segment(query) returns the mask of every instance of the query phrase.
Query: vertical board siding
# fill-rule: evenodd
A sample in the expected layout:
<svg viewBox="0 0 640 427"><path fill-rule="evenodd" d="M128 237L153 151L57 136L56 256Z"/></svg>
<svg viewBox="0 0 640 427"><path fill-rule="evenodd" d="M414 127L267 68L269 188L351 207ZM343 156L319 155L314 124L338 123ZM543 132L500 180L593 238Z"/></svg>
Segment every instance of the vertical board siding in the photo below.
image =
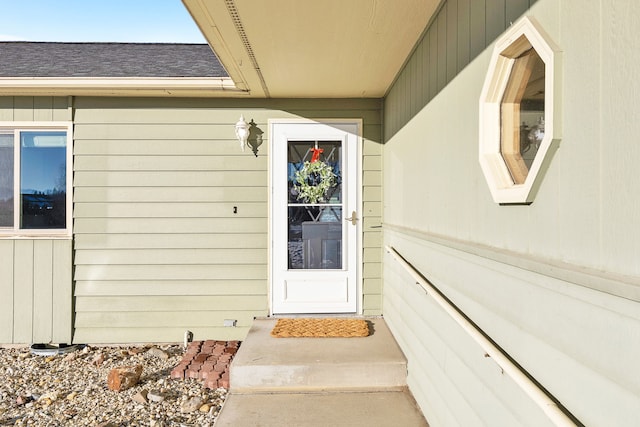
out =
<svg viewBox="0 0 640 427"><path fill-rule="evenodd" d="M0 243L0 321L3 326L0 331L0 344L63 343L72 342L72 291L71 262L72 244L70 240L60 239L15 240L3 239Z"/></svg>
<svg viewBox="0 0 640 427"><path fill-rule="evenodd" d="M509 1L503 0L486 0L485 37L485 46L489 45L510 25L506 20L506 3ZM516 0L518 4L521 0ZM516 2L513 4L517 6Z"/></svg>
<svg viewBox="0 0 640 427"><path fill-rule="evenodd" d="M470 62L470 53L471 43L470 30L471 8L471 3L474 3L478 0L457 0L457 21L451 25L457 30L456 39L457 45L455 50L457 54L457 69L462 69Z"/></svg>
<svg viewBox="0 0 640 427"><path fill-rule="evenodd" d="M371 209L363 214L364 233L363 264L364 313L381 314L381 259L379 255L381 239L381 100L275 100L271 101L130 99L112 98L78 98L75 102L75 281L75 342L181 341L185 329L193 331L197 338L243 339L254 317L268 315L268 251L269 149L268 120L282 118L351 118L363 120L363 205ZM242 152L235 137L234 126L240 114L265 131L257 158L249 150ZM224 319L237 319L237 328L224 328Z"/></svg>
<svg viewBox="0 0 640 427"><path fill-rule="evenodd" d="M387 94L384 105L385 115L384 124L385 140L389 139L426 105L478 55L488 46L514 21L528 10L538 0L444 0L439 9ZM421 67L416 66L418 60L422 63Z"/></svg>
<svg viewBox="0 0 640 427"><path fill-rule="evenodd" d="M448 34L447 31L447 10L448 12L447 3L441 9L436 18L435 22L437 46L436 54L438 59L436 68L437 82L436 90L439 92L444 88L448 81L447 78L447 47L448 43L447 38ZM410 74L406 77L409 81L413 81L414 77Z"/></svg>
<svg viewBox="0 0 640 427"><path fill-rule="evenodd" d="M485 21L487 12L486 5L486 0L470 0L470 19L469 24L470 52L470 60L474 58L482 52L487 47L486 40L486 21ZM461 21L460 26L464 27L465 23Z"/></svg>
<svg viewBox="0 0 640 427"><path fill-rule="evenodd" d="M38 122L55 121L68 121L72 120L72 114L69 105L69 98L65 97L13 97L5 96L0 98L0 121L34 121Z"/></svg>
<svg viewBox="0 0 640 427"><path fill-rule="evenodd" d="M14 313L17 318L14 322L14 341L20 343L28 343L33 341L34 307L34 254L33 252L34 240L18 240L14 242ZM42 295L46 299L49 295Z"/></svg>
<svg viewBox="0 0 640 427"><path fill-rule="evenodd" d="M56 343L70 343L72 339L73 305L73 286L72 275L73 263L72 259L73 255L73 245L72 241L53 241L52 268L52 341Z"/></svg>
<svg viewBox="0 0 640 427"><path fill-rule="evenodd" d="M53 303L53 241L47 241L37 240L33 242L33 251L34 267L33 282L33 310L34 314L33 329L33 342L46 342L50 341L52 337Z"/></svg>
<svg viewBox="0 0 640 427"><path fill-rule="evenodd" d="M72 281L71 268L72 244L70 240L58 239L39 239L0 239L0 325L0 344L61 343L71 343L72 327ZM42 122L71 120L68 97L0 97L0 121Z"/></svg>
<svg viewBox="0 0 640 427"><path fill-rule="evenodd" d="M457 0L449 0L446 5L446 59L446 81L450 81L454 78L458 71L458 67L457 63L458 59L458 39L457 41L458 33L458 22L461 18L458 14L458 4Z"/></svg>
<svg viewBox="0 0 640 427"><path fill-rule="evenodd" d="M13 337L14 317L14 244L13 240L0 240L0 325L4 325L0 329L0 343L14 343Z"/></svg>

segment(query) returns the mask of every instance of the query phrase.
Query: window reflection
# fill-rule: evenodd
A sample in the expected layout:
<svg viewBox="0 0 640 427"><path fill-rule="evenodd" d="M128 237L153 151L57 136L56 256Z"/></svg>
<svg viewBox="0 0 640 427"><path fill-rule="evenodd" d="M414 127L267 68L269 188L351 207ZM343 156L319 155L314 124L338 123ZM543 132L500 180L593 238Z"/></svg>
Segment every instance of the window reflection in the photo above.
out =
<svg viewBox="0 0 640 427"><path fill-rule="evenodd" d="M288 141L288 186L289 190L288 207L288 269L342 269L342 244L343 222L341 170L341 153L342 145L340 141ZM316 161L324 162L331 170L335 176L335 182L316 203L307 203L306 199L301 199L296 189L296 172L301 170L307 162L312 162L314 152L318 152ZM317 186L317 179L309 184Z"/></svg>
<svg viewBox="0 0 640 427"><path fill-rule="evenodd" d="M22 132L20 147L20 175L21 229L66 229L66 132L49 132Z"/></svg>
<svg viewBox="0 0 640 427"><path fill-rule="evenodd" d="M342 269L342 224L340 220L342 213L342 208L338 207L289 207L289 224L288 249L289 269Z"/></svg>
<svg viewBox="0 0 640 427"><path fill-rule="evenodd" d="M544 136L545 67L544 63L538 54L524 38L529 48L517 58L515 58L501 105L501 153L513 180L514 184L524 184Z"/></svg>
<svg viewBox="0 0 640 427"><path fill-rule="evenodd" d="M0 227L13 227L14 215L14 199L13 195L14 191L14 138L13 133L0 133L0 223Z"/></svg>
<svg viewBox="0 0 640 427"><path fill-rule="evenodd" d="M298 194L294 188L296 172L301 170L306 162L310 161L313 155L311 149L314 148L316 143L311 141L297 141L293 142L289 142L288 159L288 175L289 203L303 203L298 198ZM331 167L336 177L336 185L329 189L326 195L326 199L328 203L340 203L342 198L341 185L341 145L340 141L322 141L317 143L317 148L321 150L320 159Z"/></svg>

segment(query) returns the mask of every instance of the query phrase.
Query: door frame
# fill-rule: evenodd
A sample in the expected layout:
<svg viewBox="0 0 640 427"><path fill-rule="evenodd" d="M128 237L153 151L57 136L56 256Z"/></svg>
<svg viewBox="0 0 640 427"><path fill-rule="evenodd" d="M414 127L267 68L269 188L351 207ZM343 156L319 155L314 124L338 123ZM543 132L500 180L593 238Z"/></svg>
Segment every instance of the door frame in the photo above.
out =
<svg viewBox="0 0 640 427"><path fill-rule="evenodd" d="M286 118L284 119L268 119L268 151L269 155L268 170L268 296L268 308L269 316L274 316L273 309L274 265L273 259L274 235L274 220L273 216L274 190L273 176L274 172L274 134L273 129L275 125L300 124L322 124L326 125L337 124L354 124L357 129L356 139L357 143L356 152L356 204L358 211L358 218L356 234L356 311L352 315L362 315L363 311L363 233L364 213L362 180L363 174L363 124L361 118L339 118L335 119L327 118L318 119L306 118ZM291 314L287 316L299 316L302 314Z"/></svg>

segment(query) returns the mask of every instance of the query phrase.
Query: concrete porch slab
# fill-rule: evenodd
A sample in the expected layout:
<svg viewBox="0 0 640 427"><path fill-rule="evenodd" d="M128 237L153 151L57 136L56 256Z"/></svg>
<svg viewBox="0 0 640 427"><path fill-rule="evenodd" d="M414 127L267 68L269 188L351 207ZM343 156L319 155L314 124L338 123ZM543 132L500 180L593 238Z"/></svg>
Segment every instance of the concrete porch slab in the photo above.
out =
<svg viewBox="0 0 640 427"><path fill-rule="evenodd" d="M409 392L404 391L370 392L291 393L229 394L215 425L217 427L282 427L286 426L307 427L329 426L334 427L374 427L378 426L427 427L428 425Z"/></svg>
<svg viewBox="0 0 640 427"><path fill-rule="evenodd" d="M360 338L273 338L270 333L276 323L276 319L256 319L254 323L232 363L230 374L231 391L238 393L303 391L342 390L401 390L406 387L407 363L405 358L383 319L379 318L366 319L370 324L372 332L371 336Z"/></svg>
<svg viewBox="0 0 640 427"><path fill-rule="evenodd" d="M276 319L257 319L236 354L230 369L230 392L216 421L216 427L227 426L297 427L326 426L372 427L383 426L424 427L428 425L406 385L407 361L383 319L367 317L372 335L362 338L273 338L270 333L276 323Z"/></svg>

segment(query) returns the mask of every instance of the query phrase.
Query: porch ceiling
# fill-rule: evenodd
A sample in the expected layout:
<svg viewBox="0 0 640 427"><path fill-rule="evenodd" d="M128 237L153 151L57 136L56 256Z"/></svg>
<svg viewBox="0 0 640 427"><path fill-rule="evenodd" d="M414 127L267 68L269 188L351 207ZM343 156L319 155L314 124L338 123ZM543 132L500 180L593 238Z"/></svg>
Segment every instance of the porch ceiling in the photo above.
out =
<svg viewBox="0 0 640 427"><path fill-rule="evenodd" d="M361 97L383 97L435 11L440 0L272 0L266 1L244 0L182 0L238 88L248 91L249 96L281 98L287 97L336 98Z"/></svg>

